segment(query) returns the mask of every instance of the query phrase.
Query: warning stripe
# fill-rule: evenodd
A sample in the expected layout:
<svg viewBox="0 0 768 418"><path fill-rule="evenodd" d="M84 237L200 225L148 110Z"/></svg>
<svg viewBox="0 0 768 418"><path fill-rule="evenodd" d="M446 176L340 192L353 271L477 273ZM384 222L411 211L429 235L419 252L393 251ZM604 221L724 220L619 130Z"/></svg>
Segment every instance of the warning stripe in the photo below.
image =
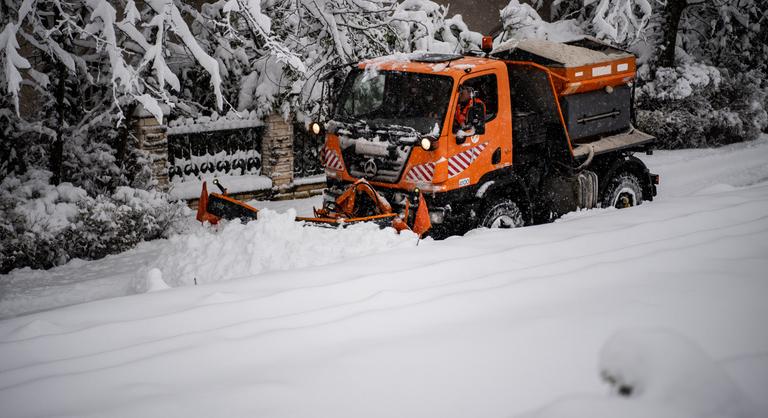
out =
<svg viewBox="0 0 768 418"><path fill-rule="evenodd" d="M325 147L322 154L323 158L322 159L325 167L332 169L338 170L342 170L343 166L336 152Z"/></svg>
<svg viewBox="0 0 768 418"><path fill-rule="evenodd" d="M457 154L451 157L448 161L448 177L451 178L457 175L468 168L479 156L489 143L485 142L481 144Z"/></svg>
<svg viewBox="0 0 768 418"><path fill-rule="evenodd" d="M426 163L428 164L418 165L411 168L406 176L406 180L414 182L418 181L427 182L431 182L434 176L435 167L435 163Z"/></svg>

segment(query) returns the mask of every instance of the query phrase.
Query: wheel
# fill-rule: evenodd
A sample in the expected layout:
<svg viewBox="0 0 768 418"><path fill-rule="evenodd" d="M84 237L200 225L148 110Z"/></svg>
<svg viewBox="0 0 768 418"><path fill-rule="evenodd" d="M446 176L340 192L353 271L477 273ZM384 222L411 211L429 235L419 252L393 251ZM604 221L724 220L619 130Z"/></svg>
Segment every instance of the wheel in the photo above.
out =
<svg viewBox="0 0 768 418"><path fill-rule="evenodd" d="M516 203L509 199L499 199L490 202L483 211L480 217L480 221L478 226L489 228L516 228L524 225L522 213Z"/></svg>
<svg viewBox="0 0 768 418"><path fill-rule="evenodd" d="M630 207L638 205L642 203L643 199L642 187L640 186L640 182L636 175L624 172L614 177L607 186L601 201L602 208L613 207L618 209Z"/></svg>

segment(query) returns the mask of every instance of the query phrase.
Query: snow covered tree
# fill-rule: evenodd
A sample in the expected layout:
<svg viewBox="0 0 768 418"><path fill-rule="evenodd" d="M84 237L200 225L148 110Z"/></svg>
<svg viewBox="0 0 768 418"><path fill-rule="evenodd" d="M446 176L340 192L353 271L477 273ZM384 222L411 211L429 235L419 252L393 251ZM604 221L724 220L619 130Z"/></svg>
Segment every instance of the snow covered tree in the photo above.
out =
<svg viewBox="0 0 768 418"><path fill-rule="evenodd" d="M178 77L166 62L166 57L176 54L188 57L207 71L217 108L223 107L217 62L205 52L195 40L180 11L185 2L166 0L145 1L140 11L133 0L114 2L95 0L62 1L58 0L4 0L1 24L5 27L0 38L4 53L0 57L3 70L0 85L11 98L20 130L14 137L25 137L26 151L37 149L31 155L45 154L48 159L53 183L84 180L86 187L94 193L131 182L122 173L123 162L115 159L126 156L126 120L136 105L140 105L162 119L161 102L173 107L180 85ZM24 87L27 112L19 111L20 91ZM123 13L118 20L118 8Z"/></svg>
<svg viewBox="0 0 768 418"><path fill-rule="evenodd" d="M678 35L679 40L675 49L676 53L702 60L714 66L740 71L756 70L768 75L768 23L765 18L768 14L768 3L757 0L713 0L711 1L689 1L681 19ZM665 51L670 57L672 52Z"/></svg>
<svg viewBox="0 0 768 418"><path fill-rule="evenodd" d="M278 0L266 2L251 0L223 0L204 5L199 13L190 13L195 19L192 29L200 43L207 45L221 70L225 100L237 111L255 111L258 118L277 110L284 114L295 113L300 114L319 98L318 77L327 70L345 63L393 52L393 42L397 37L388 20L396 5L393 1L383 0Z"/></svg>

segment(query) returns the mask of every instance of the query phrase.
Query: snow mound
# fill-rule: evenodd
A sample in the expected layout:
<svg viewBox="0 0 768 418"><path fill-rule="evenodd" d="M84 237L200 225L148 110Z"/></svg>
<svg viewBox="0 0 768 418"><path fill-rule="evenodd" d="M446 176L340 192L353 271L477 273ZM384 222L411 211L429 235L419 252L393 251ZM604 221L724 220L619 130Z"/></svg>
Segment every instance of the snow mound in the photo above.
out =
<svg viewBox="0 0 768 418"><path fill-rule="evenodd" d="M748 401L724 370L693 342L678 334L663 330L630 330L617 333L603 347L600 357L601 375L620 395L652 401L686 410L699 417L751 417Z"/></svg>
<svg viewBox="0 0 768 418"><path fill-rule="evenodd" d="M519 418L575 418L580 417L603 418L640 418L644 417L667 418L737 418L757 417L754 407L722 367L714 361L696 344L679 334L664 330L624 330L613 335L602 348L599 360L600 377L610 384L615 397L603 397L596 395L577 395L561 398L540 409L519 416Z"/></svg>
<svg viewBox="0 0 768 418"><path fill-rule="evenodd" d="M407 231L397 235L392 228L380 229L375 224L356 224L343 229L310 226L294 221L297 212L292 208L285 213L279 213L266 209L261 209L258 220L244 224L237 222L222 223L217 227L202 228L190 234L172 237L159 255L155 267L161 271L166 282L172 286L199 284L249 277L268 271L293 269L334 263L347 258L379 253L388 249L416 246L417 236Z"/></svg>
<svg viewBox="0 0 768 418"><path fill-rule="evenodd" d="M147 274L146 280L147 288L147 292L151 292L168 289L171 287L163 280L162 276L162 272L156 268L151 268Z"/></svg>

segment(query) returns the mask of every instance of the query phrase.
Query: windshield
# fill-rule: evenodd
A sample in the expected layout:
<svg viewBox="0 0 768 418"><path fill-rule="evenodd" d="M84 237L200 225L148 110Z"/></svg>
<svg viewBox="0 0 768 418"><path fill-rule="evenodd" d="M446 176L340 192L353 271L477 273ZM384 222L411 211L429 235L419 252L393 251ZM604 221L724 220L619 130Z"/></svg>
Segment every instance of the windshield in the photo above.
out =
<svg viewBox="0 0 768 418"><path fill-rule="evenodd" d="M336 112L339 119L354 118L375 126L387 125L408 126L423 134L440 134L446 114L453 84L452 77L394 71L364 71L357 69L348 76L341 93L339 105Z"/></svg>

